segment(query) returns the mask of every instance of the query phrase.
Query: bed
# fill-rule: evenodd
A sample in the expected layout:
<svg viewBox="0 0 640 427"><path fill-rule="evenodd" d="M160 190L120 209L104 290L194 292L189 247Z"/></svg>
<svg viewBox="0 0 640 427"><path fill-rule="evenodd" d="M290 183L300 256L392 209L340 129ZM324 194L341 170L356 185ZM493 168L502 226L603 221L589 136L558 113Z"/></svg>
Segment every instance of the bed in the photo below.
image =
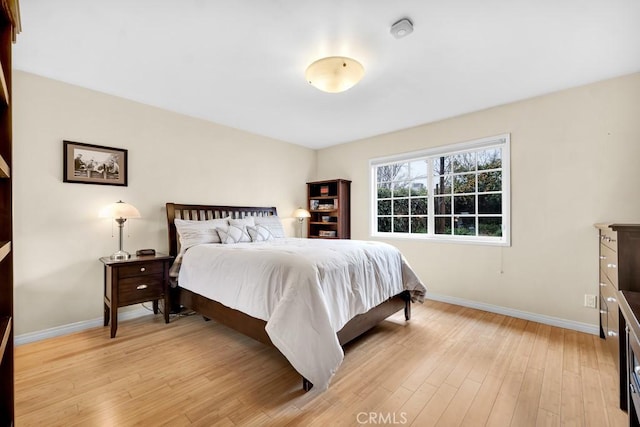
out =
<svg viewBox="0 0 640 427"><path fill-rule="evenodd" d="M327 257L334 264L343 262L343 258L356 259L363 244L367 252L366 267L368 276L385 277L384 269L369 273L371 258L377 258L391 247L382 243L338 240L281 238L261 240L254 232L260 227L246 227L256 239L252 242L240 241L233 245L210 244L191 244L186 251L180 244L185 235L179 236L176 225L206 220L208 225L217 221L278 222L276 207L248 207L166 203L170 255L177 257L174 269L176 279L171 292L173 304L188 308L265 344L276 347L303 377L303 390L308 391L315 385L324 390L343 359L342 346L367 331L392 314L404 310L405 320L411 319L411 301L422 301L426 290L400 254L400 262L392 255L393 273L395 288L388 286L388 296L376 295L384 300L365 306L350 303L348 310L338 309L344 303L331 300L323 291L308 277L326 272L316 265L308 266L306 259ZM247 295L260 303L284 292L289 305L285 308L264 314L238 296L231 302L222 296L212 296L207 289L209 283L236 280L252 283L261 292L269 292L266 298L254 296L252 292ZM244 277L251 274L244 266L255 264L268 265L269 278L262 276ZM304 273L282 273L279 269L290 261ZM314 341L316 332L324 338L331 333L333 342ZM304 316L307 311L312 312L308 321L298 321L293 315ZM352 277L358 271L349 263L346 269ZM235 286L224 285L222 292L237 291ZM302 303L298 303L291 297L292 293L300 296ZM358 314L348 315L341 312L358 310ZM227 236L220 227L216 229L221 237ZM338 288L332 284L329 294ZM214 274L223 274L223 269L230 269L220 277ZM398 289L398 279L404 283ZM322 305L329 308L315 310ZM296 280L309 286L298 285ZM213 274L210 278L201 274ZM289 291L298 287L303 290ZM233 273L243 269L242 274ZM394 271L401 268L401 273Z"/></svg>

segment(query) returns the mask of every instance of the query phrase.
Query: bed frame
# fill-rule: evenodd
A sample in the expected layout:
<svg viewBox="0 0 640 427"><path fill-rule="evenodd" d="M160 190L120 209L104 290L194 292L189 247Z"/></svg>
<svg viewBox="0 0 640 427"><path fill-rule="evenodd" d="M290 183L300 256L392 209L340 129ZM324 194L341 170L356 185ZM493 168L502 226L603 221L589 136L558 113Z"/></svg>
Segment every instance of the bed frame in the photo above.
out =
<svg viewBox="0 0 640 427"><path fill-rule="evenodd" d="M265 330L266 322L225 306L217 302L177 286L171 294L172 302L188 308L201 314L206 318L214 320L267 345L274 346ZM178 252L178 239L174 219L199 220L204 220L228 217L237 218L242 218L246 216L266 216L277 215L276 207L250 207L199 205L166 203L169 249L170 255L176 256ZM409 320L411 316L411 303L408 291L403 292L389 299L365 313L358 315L352 319L337 333L340 344L344 345L375 326L383 320L393 314L404 309L405 319ZM308 392L314 385L303 377L303 389Z"/></svg>

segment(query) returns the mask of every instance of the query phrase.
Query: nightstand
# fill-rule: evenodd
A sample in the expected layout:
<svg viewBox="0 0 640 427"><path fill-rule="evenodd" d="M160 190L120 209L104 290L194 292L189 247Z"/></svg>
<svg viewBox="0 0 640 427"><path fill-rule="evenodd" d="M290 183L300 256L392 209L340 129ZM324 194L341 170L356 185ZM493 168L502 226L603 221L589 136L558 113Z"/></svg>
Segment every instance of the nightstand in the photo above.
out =
<svg viewBox="0 0 640 427"><path fill-rule="evenodd" d="M158 301L163 298L164 304L163 310L165 322L169 323L169 270L173 256L158 254L155 255L138 257L134 256L127 260L113 260L108 257L103 257L99 259L104 265L104 326L108 325L111 319L111 338L115 337L117 329L117 311L119 307L150 301L153 301L153 313L158 314Z"/></svg>

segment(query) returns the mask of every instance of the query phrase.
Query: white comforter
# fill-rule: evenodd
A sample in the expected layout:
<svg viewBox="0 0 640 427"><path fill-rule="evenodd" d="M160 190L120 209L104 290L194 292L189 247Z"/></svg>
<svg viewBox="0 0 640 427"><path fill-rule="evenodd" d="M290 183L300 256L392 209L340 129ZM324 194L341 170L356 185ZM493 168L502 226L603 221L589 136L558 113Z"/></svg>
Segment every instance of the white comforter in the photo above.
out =
<svg viewBox="0 0 640 427"><path fill-rule="evenodd" d="M187 289L267 322L266 330L271 340L299 373L320 389L326 389L332 377L341 363L344 355L336 334L350 319L370 309L405 289L411 291L412 300L422 302L426 289L408 265L400 252L393 246L379 242L348 240L333 240L288 238L259 242L228 245L216 244L205 244L193 247L184 254L179 274L179 285Z"/></svg>

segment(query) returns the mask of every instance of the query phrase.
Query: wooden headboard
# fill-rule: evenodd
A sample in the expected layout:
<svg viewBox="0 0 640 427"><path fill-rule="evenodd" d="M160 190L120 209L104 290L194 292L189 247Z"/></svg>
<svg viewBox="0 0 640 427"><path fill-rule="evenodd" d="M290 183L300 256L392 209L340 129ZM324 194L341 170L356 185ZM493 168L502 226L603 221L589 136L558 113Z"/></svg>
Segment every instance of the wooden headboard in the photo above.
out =
<svg viewBox="0 0 640 427"><path fill-rule="evenodd" d="M275 207L251 207L229 206L204 205L179 204L168 202L166 206L168 230L169 251L171 256L176 256L178 249L178 242L177 231L174 223L174 219L196 220L201 221L228 217L235 218L242 218L248 216L266 216L277 215L277 211Z"/></svg>

